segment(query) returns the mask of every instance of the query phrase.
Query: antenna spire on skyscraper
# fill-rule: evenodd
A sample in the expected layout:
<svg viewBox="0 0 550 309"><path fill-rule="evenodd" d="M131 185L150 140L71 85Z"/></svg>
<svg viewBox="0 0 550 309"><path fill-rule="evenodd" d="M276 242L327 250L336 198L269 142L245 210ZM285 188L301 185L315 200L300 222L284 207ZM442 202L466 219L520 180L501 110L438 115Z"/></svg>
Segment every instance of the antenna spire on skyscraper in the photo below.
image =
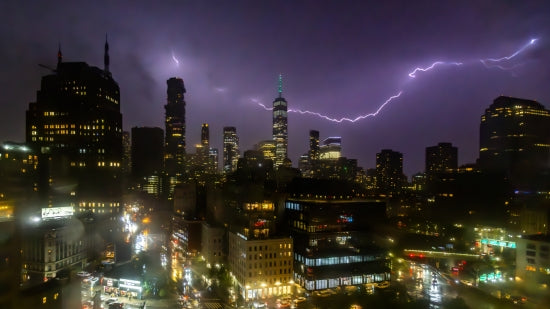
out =
<svg viewBox="0 0 550 309"><path fill-rule="evenodd" d="M109 73L109 67L110 61L108 51L109 50L108 41L107 32L106 34L105 46L104 53L104 71L108 73Z"/></svg>
<svg viewBox="0 0 550 309"><path fill-rule="evenodd" d="M57 57L58 61L57 65L59 68L59 64L60 65L62 61L62 58L61 45L59 41L58 46L58 50Z"/></svg>
<svg viewBox="0 0 550 309"><path fill-rule="evenodd" d="M282 74L279 74L278 81L278 89L279 97L282 97Z"/></svg>

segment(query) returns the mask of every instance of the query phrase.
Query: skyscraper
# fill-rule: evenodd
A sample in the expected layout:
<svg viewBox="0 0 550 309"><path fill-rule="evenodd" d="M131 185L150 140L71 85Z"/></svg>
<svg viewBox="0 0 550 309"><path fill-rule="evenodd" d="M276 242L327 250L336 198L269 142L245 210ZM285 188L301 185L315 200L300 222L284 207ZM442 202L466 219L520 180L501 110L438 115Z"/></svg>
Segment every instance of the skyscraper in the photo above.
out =
<svg viewBox="0 0 550 309"><path fill-rule="evenodd" d="M499 96L485 111L481 117L480 132L480 150L479 165L481 169L490 170L498 170L507 172L515 179L521 178L526 179L538 171L549 168L550 158L550 112L541 104L535 101L509 97Z"/></svg>
<svg viewBox="0 0 550 309"><path fill-rule="evenodd" d="M195 180L202 184L209 180L213 180L214 176L217 172L217 162L218 158L217 149L210 148L209 135L209 126L207 123L203 123L201 127L201 143L195 145L195 153L188 155L187 170L189 171L188 180Z"/></svg>
<svg viewBox="0 0 550 309"><path fill-rule="evenodd" d="M225 173L232 172L236 170L239 157L239 141L235 127L223 127L223 168Z"/></svg>
<svg viewBox="0 0 550 309"><path fill-rule="evenodd" d="M273 139L276 145L275 154L275 159L274 164L276 168L283 164L284 161L287 157L288 145L288 134L287 107L287 101L282 96L282 75L279 75L278 97L274 100L273 105Z"/></svg>
<svg viewBox="0 0 550 309"><path fill-rule="evenodd" d="M319 148L319 159L324 160L335 160L341 157L341 137L328 137L323 141L323 145Z"/></svg>
<svg viewBox="0 0 550 309"><path fill-rule="evenodd" d="M376 179L377 187L380 193L390 195L396 194L401 190L404 179L403 168L403 154L389 149L384 149L376 155Z"/></svg>
<svg viewBox="0 0 550 309"><path fill-rule="evenodd" d="M203 123L201 127L201 142L202 146L207 148L208 150L209 144L209 127L207 123Z"/></svg>
<svg viewBox="0 0 550 309"><path fill-rule="evenodd" d="M50 74L42 77L41 88L37 93L36 102L30 103L26 115L26 140L29 146L39 152L39 174L40 180L39 189L47 200L48 205L55 206L60 204L74 206L77 211L92 211L99 214L108 214L115 215L119 210L121 198L122 138L122 116L120 112L120 94L119 87L109 71L108 43L105 43L105 70L90 66L84 62L62 62L62 55L59 49L57 68Z"/></svg>
<svg viewBox="0 0 550 309"><path fill-rule="evenodd" d="M319 146L320 148L319 141L319 131L315 130L310 130L309 135L309 157L310 163L315 162L313 161L319 160L320 151Z"/></svg>
<svg viewBox="0 0 550 309"><path fill-rule="evenodd" d="M273 140L263 140L256 144L254 149L259 151L263 154L264 158L264 159L273 161L275 160L276 152L275 154L276 148L276 142Z"/></svg>
<svg viewBox="0 0 550 309"><path fill-rule="evenodd" d="M183 80L180 78L173 77L167 80L167 103L165 106L165 145L164 166L166 175L168 179L167 184L169 185L168 192L171 195L174 186L182 180L182 176L185 171L186 140L185 139L186 128L185 117L185 111L186 103L184 99L184 95L186 91Z"/></svg>
<svg viewBox="0 0 550 309"><path fill-rule="evenodd" d="M425 160L426 164L425 169L426 174L431 175L438 172L443 172L453 169L451 170L457 169L458 165L458 148L453 146L452 147L452 143L438 143L438 145L429 147L426 148L426 155Z"/></svg>

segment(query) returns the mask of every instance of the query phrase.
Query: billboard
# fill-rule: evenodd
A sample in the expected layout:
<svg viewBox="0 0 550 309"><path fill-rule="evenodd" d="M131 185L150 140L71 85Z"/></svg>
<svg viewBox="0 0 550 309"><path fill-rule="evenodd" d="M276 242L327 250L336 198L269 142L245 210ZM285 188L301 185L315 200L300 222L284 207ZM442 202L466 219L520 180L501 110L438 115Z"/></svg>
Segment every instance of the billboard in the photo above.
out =
<svg viewBox="0 0 550 309"><path fill-rule="evenodd" d="M72 206L69 206L65 207L60 207L42 208L42 219L51 219L69 217L73 215L74 214L74 210Z"/></svg>

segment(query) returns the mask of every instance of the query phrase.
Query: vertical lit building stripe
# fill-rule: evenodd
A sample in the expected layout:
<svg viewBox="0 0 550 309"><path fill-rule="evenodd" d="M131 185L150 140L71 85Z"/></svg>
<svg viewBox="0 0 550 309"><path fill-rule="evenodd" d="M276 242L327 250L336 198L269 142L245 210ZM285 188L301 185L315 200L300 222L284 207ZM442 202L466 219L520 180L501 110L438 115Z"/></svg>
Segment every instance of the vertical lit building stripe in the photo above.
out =
<svg viewBox="0 0 550 309"><path fill-rule="evenodd" d="M287 102L282 96L282 75L279 75L278 96L273 103L273 139L275 143L276 147L275 152L275 167L282 165L284 161L287 157L288 147L288 133Z"/></svg>

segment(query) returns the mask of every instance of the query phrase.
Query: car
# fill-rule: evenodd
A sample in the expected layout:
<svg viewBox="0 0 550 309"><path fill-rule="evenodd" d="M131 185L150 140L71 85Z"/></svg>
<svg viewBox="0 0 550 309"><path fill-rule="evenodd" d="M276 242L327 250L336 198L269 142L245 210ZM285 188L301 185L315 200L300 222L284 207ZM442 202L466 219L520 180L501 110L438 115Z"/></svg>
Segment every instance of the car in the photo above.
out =
<svg viewBox="0 0 550 309"><path fill-rule="evenodd" d="M120 309L124 308L124 303L115 302L110 304L109 303L108 308L111 309Z"/></svg>
<svg viewBox="0 0 550 309"><path fill-rule="evenodd" d="M333 295L333 294L330 290L326 289L324 290L316 291L315 295L319 297L327 297Z"/></svg>
<svg viewBox="0 0 550 309"><path fill-rule="evenodd" d="M306 301L306 298L302 296L299 297L298 296L295 300L294 298L294 301L296 304L299 303Z"/></svg>
<svg viewBox="0 0 550 309"><path fill-rule="evenodd" d="M510 300L513 304L524 304L527 300L527 298L526 297L518 296L512 296L511 295Z"/></svg>
<svg viewBox="0 0 550 309"><path fill-rule="evenodd" d="M384 281L380 282L376 284L375 283L375 287L381 289L387 288L391 285L390 284L388 281Z"/></svg>
<svg viewBox="0 0 550 309"><path fill-rule="evenodd" d="M471 286L473 285L472 281L468 280L463 280L465 279L459 281L461 282L461 283L465 285Z"/></svg>
<svg viewBox="0 0 550 309"><path fill-rule="evenodd" d="M82 277L89 277L90 275L90 273L83 271L79 271L78 273L77 271L77 276Z"/></svg>
<svg viewBox="0 0 550 309"><path fill-rule="evenodd" d="M110 298L108 299L104 302L108 305L110 305L110 304L118 302L118 299L116 298Z"/></svg>
<svg viewBox="0 0 550 309"><path fill-rule="evenodd" d="M290 308L291 306L291 302L285 300L283 301L282 301L277 304L277 308Z"/></svg>

